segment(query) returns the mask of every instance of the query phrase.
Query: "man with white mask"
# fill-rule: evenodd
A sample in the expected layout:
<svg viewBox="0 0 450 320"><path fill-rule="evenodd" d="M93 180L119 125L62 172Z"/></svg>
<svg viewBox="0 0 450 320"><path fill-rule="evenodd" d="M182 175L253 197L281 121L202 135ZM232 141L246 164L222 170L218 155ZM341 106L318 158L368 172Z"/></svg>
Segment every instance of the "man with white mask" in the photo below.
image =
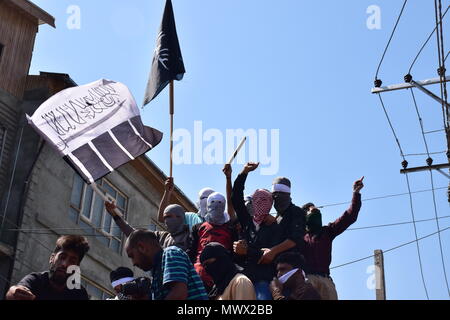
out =
<svg viewBox="0 0 450 320"><path fill-rule="evenodd" d="M207 197L207 208L205 216L205 223L194 225L192 232L192 245L190 250L191 254L195 253L195 257L193 260L195 269L203 281L208 292L213 287L214 283L212 278L205 271L200 261L200 256L204 248L208 243L215 242L219 243L232 253L233 247L233 243L237 238L237 234L234 228L228 222L227 216L225 214L226 200L224 196L218 192L214 192Z"/></svg>
<svg viewBox="0 0 450 320"><path fill-rule="evenodd" d="M300 254L293 252L285 252L278 256L275 263L276 265L278 278L274 278L270 285L270 289L274 300L321 300L319 293L316 290L310 283L306 281L303 269L304 262L303 258Z"/></svg>

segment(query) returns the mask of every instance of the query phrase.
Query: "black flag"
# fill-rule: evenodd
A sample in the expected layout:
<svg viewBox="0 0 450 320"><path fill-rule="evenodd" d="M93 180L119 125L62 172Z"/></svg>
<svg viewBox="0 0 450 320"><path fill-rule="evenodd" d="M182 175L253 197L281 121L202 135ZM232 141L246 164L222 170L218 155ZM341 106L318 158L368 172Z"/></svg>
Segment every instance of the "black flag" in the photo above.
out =
<svg viewBox="0 0 450 320"><path fill-rule="evenodd" d="M147 86L144 101L144 106L153 100L167 85L171 80L180 80L184 77L185 70L177 35L175 22L171 0L166 0L165 8L160 30L157 37L156 46L152 63L152 68L150 77Z"/></svg>

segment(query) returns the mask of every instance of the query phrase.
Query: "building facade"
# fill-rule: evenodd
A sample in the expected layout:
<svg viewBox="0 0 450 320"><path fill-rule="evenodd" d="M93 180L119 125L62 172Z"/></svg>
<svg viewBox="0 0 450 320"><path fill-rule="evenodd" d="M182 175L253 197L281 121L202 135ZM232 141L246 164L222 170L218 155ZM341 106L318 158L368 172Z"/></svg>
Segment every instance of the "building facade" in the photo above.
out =
<svg viewBox="0 0 450 320"><path fill-rule="evenodd" d="M50 256L58 236L68 234L80 234L86 236L90 244L90 248L81 265L82 282L93 299L104 299L112 294L109 276L110 271L120 266L133 267L123 249L124 237L105 209L102 200L93 191L50 146L45 143L26 122L26 114L32 115L42 103L57 92L77 85L68 74L42 72L38 75L28 75L36 35L40 24L55 25L53 17L27 0L0 0L0 202L0 299L4 298L7 289L22 279L27 273L47 270ZM158 207L164 190L165 175L147 156L140 156L97 182L104 192L116 200L118 206L132 226L159 230L165 228L157 222ZM188 211L196 210L195 205L176 187L173 202L181 205ZM141 271L135 269L135 274L140 275Z"/></svg>

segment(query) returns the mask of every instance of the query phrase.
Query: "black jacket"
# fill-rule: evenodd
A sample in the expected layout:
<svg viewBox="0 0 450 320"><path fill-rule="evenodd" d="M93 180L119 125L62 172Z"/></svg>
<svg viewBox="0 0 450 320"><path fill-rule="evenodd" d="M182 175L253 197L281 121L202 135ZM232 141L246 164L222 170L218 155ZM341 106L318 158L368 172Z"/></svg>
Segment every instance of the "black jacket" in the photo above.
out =
<svg viewBox="0 0 450 320"><path fill-rule="evenodd" d="M237 177L234 183L232 191L232 203L235 210L242 229L240 237L246 240L248 245L247 255L236 260L244 270L243 273L253 281L271 281L276 274L275 266L272 264L266 265L257 263L262 255L261 248L271 248L285 240L282 238L283 230L276 222L269 225L262 224L257 232L252 218L246 209L244 198L244 191L247 174L241 173Z"/></svg>

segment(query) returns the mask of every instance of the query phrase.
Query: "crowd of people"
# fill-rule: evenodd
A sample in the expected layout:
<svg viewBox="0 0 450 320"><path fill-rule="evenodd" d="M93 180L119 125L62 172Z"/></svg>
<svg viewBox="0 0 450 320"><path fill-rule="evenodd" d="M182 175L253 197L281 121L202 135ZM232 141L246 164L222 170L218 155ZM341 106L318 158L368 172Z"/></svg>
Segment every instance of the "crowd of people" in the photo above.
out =
<svg viewBox="0 0 450 320"><path fill-rule="evenodd" d="M107 201L104 206L126 237L125 250L133 265L148 273L148 277L135 278L131 269L122 266L110 272L111 285L116 293L115 300L331 300L338 300L336 288L330 274L333 240L356 221L361 207L361 191L364 177L354 182L351 206L335 221L323 227L321 211L311 202L300 207L293 204L291 196L291 181L284 177L275 178L270 189L257 189L250 195L244 194L246 180L249 174L257 169L259 164L248 162L237 176L233 184L231 165L225 165L223 172L226 178L226 196L207 187L199 191L198 212L186 212L182 206L170 203L175 186L173 178L167 179L158 214L158 221L164 223L167 231L153 231L133 228L119 215L115 213L115 204ZM69 235L60 237L50 258L48 271L29 274L7 292L6 298L12 300L80 300L89 299L84 287L67 288L68 268L72 265L79 266L89 247L87 240L80 235ZM277 214L270 214L273 206Z"/></svg>

